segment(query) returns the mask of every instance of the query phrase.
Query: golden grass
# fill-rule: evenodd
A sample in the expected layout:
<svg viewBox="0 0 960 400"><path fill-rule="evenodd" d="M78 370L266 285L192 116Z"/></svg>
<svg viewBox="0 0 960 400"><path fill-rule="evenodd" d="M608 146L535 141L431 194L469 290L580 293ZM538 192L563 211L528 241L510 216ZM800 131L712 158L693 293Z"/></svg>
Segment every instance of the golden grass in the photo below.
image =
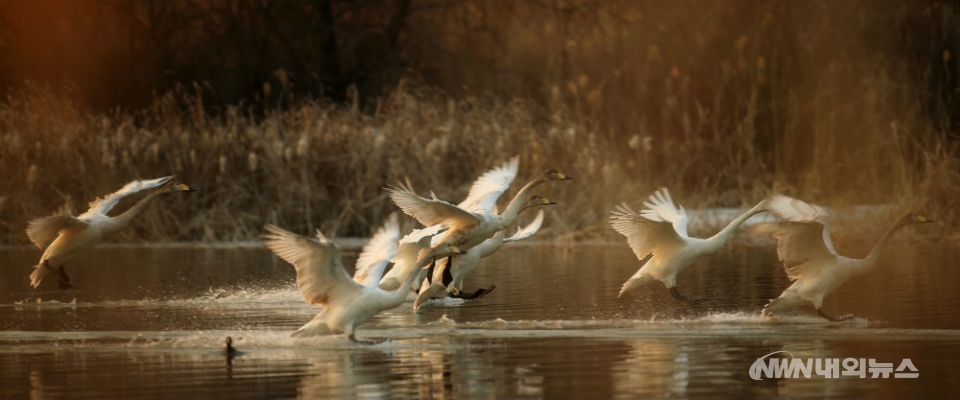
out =
<svg viewBox="0 0 960 400"><path fill-rule="evenodd" d="M813 151L812 164L802 170L766 164L751 138L765 134L751 127L749 110L731 132L714 125L716 117L679 111L679 118L700 129L657 141L642 131L629 135L609 135L596 121L561 106L546 110L530 103L467 96L457 99L431 90L401 85L371 113L307 100L255 120L234 107L216 118L203 112L199 97L180 91L159 97L153 107L140 113L95 114L83 110L66 97L35 87L9 95L0 105L1 157L5 179L0 182L0 241L9 244L28 243L23 231L28 220L48 214L69 200L79 212L96 196L114 191L129 180L173 174L200 191L161 197L118 239L144 241L224 241L257 239L264 223L273 223L303 234L317 228L336 236L365 236L396 208L384 194L383 187L408 177L423 196L432 190L441 198L459 202L476 176L516 154L521 155L521 170L515 188L550 167L574 176L575 181L544 185L538 191L561 204L550 209L544 236L569 240L616 237L605 221L611 206L624 200L635 205L658 186L668 186L685 207L749 206L774 190L829 206L875 203L894 204L898 210L915 209L941 221L925 233L938 236L957 233L956 203L960 189L956 148L935 139L920 120L891 127L865 117L856 144L844 144L833 117L812 122L813 142L800 142L791 146ZM851 111L868 116L882 114L885 104Z"/></svg>

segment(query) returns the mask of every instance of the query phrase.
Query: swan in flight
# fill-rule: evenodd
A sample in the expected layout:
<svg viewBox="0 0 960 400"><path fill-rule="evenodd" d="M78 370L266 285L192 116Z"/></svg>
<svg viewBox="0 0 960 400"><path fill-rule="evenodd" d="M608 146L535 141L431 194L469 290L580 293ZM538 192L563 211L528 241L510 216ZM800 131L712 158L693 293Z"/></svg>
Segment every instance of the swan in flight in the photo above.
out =
<svg viewBox="0 0 960 400"><path fill-rule="evenodd" d="M649 196L648 201L644 202L645 209L637 213L624 203L611 212L610 223L613 229L626 237L632 250L641 261L652 255L640 269L628 280L623 284L618 297L641 286L652 278L661 281L670 291L673 296L686 305L700 303L702 299L692 300L680 294L676 287L676 276L700 257L711 254L722 248L735 231L737 227L750 217L765 210L766 200L762 201L732 221L718 233L709 238L704 239L690 237L687 232L688 218L682 207L678 208L674 204L667 189L662 188Z"/></svg>
<svg viewBox="0 0 960 400"><path fill-rule="evenodd" d="M490 238L497 232L506 228L515 222L520 211L532 195L532 190L537 186L546 182L564 180L571 180L569 176L554 170L548 170L529 182L517 192L502 213L493 212L498 195L488 189L488 194L480 197L483 201L478 201L476 208L466 209L435 197L431 199L421 197L415 193L409 184L386 189L390 197L403 212L417 220L427 228L420 230L420 236L433 235L430 244L433 248L442 244L451 244L466 250ZM501 185L500 193L507 189ZM468 198L473 197L473 189Z"/></svg>
<svg viewBox="0 0 960 400"><path fill-rule="evenodd" d="M837 318L825 314L822 310L823 299L834 291L852 276L866 273L876 264L881 248L894 232L907 225L933 222L924 216L909 213L896 220L881 236L869 253L862 259L846 257L837 253L830 238L828 218L830 214L821 207L782 195L774 195L768 200L769 211L784 221L756 225L750 229L751 234L773 236L778 242L778 256L792 284L777 298L770 301L764 308L762 314L767 317L780 310L812 303L819 315L834 322L850 319L851 315Z"/></svg>
<svg viewBox="0 0 960 400"><path fill-rule="evenodd" d="M431 264L427 274L428 279L424 280L414 304L414 309L418 309L426 301L445 293L453 293L456 298L471 299L481 297L495 289L494 284L487 288L482 288L471 294L467 295L461 294L464 278L477 267L481 259L493 254L506 242L522 240L535 234L541 228L545 213L541 209L532 222L518 230L512 237L504 238L504 230L499 231L491 238L472 248L463 254L452 257L452 267L447 268L447 260L437 260L435 264ZM549 201L543 204L556 204Z"/></svg>
<svg viewBox="0 0 960 400"><path fill-rule="evenodd" d="M264 235L264 245L282 259L294 266L297 273L297 285L305 301L309 304L323 305L323 310L307 324L294 332L293 336L305 336L329 333L343 333L354 343L372 344L376 342L358 340L355 336L356 327L382 311L392 309L402 304L412 285L416 272L434 258L462 253L457 247L450 245L428 248L422 243L407 243L399 245L391 260L386 260L376 255L388 255L394 251L388 249L360 255L357 261L369 264L358 266L355 279L349 278L341 260L339 247L318 230L316 240L295 234L269 224L264 227L269 233ZM389 261L395 263L393 268L401 270L404 280L401 286L394 290L382 290L379 285L380 277ZM371 243L383 243L399 235L399 225L396 216L392 215L381 230L371 239ZM367 244L370 249L377 247Z"/></svg>
<svg viewBox="0 0 960 400"><path fill-rule="evenodd" d="M400 243L407 243L428 242L430 238L438 233L437 226L432 227L416 229L401 239ZM414 281L414 285L411 289L411 296L416 297L420 289L425 287L416 283L421 282L427 282L427 286L433 279L425 279L434 276L438 259L433 261L429 267L419 271ZM383 277L380 282L381 289L388 290L392 290L400 286L403 280L398 269L390 269ZM544 197L538 195L534 195L525 203L518 214L529 208L556 204L556 203ZM472 298L481 297L495 288L492 284L489 289L480 289L471 296L466 298ZM452 256L443 261L441 260L443 266L451 264L452 259L460 259L461 258ZM493 212L497 213L497 206L493 205ZM436 276L441 276L445 267L439 270L441 274ZM439 293L438 289L434 288L434 294ZM480 246L491 240L489 239L480 244ZM440 288L447 288L446 283ZM461 285L458 289L462 289Z"/></svg>
<svg viewBox="0 0 960 400"><path fill-rule="evenodd" d="M51 216L38 218L29 222L26 229L26 235L37 247L44 250L39 262L30 276L32 287L36 288L46 276L53 274L57 277L60 288L65 290L73 287L64 269L64 263L82 251L99 243L105 235L119 231L126 227L139 212L152 200L160 194L181 191L195 191L184 183L171 183L172 175L156 179L132 181L117 191L91 202L87 211L79 216L73 216L71 212L65 208ZM107 213L123 198L139 192L158 187L162 187L142 199L120 215L108 217Z"/></svg>

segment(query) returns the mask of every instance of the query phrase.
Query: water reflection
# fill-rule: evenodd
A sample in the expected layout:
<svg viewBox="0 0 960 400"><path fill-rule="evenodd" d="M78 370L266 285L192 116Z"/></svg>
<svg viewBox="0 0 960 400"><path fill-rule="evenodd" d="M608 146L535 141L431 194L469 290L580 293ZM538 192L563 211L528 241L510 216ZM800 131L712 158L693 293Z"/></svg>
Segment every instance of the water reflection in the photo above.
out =
<svg viewBox="0 0 960 400"><path fill-rule="evenodd" d="M294 271L259 248L103 248L76 262L71 273L78 290L69 293L28 291L26 280L34 253L26 250L0 250L0 259L13 266L0 283L0 398L382 398L386 397L463 398L812 397L948 397L960 390L951 378L960 372L952 362L960 356L960 294L954 289L960 279L956 248L897 244L886 251L873 274L855 278L825 301L825 309L838 314L852 313L861 317L852 323L832 324L809 314L780 320L759 318L760 307L789 285L772 248L735 247L712 258L700 261L678 277L690 295L715 299L712 310L690 310L679 305L661 284L617 300L619 287L640 265L626 246L509 247L483 263L468 280L467 287L498 285L492 295L467 303L426 305L415 314L410 303L385 313L358 328L358 337L392 340L377 346L358 346L340 337L293 339L288 335L319 312L304 304L294 286ZM896 364L909 357L920 371L920 380L855 378L751 379L747 371L755 359L776 351L788 351L797 358L871 358ZM243 353L228 360L219 350L228 334Z"/></svg>

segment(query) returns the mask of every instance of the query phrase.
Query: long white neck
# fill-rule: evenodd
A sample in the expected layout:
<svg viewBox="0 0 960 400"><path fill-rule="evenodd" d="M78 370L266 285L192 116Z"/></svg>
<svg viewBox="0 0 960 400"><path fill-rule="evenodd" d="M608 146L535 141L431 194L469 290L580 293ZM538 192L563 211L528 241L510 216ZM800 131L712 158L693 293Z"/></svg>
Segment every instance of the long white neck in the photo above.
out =
<svg viewBox="0 0 960 400"><path fill-rule="evenodd" d="M741 224L755 214L765 211L766 203L762 201L736 218L720 231L706 240L713 248L718 249L725 245L725 244Z"/></svg>
<svg viewBox="0 0 960 400"><path fill-rule="evenodd" d="M468 252L478 252L481 258L486 257L493 254L502 246L505 233L505 230L500 230L492 237L471 248Z"/></svg>
<svg viewBox="0 0 960 400"><path fill-rule="evenodd" d="M162 189L149 194L127 210L119 215L108 220L104 227L104 231L107 233L119 231L129 225L133 218L143 210L149 202L162 193L167 191Z"/></svg>
<svg viewBox="0 0 960 400"><path fill-rule="evenodd" d="M887 228L887 229L881 236L868 254L861 260L859 264L863 270L867 270L873 267L876 263L882 248L892 235L898 230L907 224L906 219L900 219Z"/></svg>
<svg viewBox="0 0 960 400"><path fill-rule="evenodd" d="M532 195L533 188L546 181L542 176L531 181L521 188L500 215L501 226L501 230L513 223L516 219L523 206Z"/></svg>

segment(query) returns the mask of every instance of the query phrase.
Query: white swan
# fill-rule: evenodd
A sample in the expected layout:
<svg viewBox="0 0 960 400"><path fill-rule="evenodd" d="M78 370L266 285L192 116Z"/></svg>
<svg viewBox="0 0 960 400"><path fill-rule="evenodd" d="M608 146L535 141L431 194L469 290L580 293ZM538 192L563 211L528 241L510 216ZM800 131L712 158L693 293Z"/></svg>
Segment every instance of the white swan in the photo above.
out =
<svg viewBox="0 0 960 400"><path fill-rule="evenodd" d="M57 276L60 289L71 289L70 279L64 271L64 263L82 251L95 245L103 239L104 235L116 232L126 227L139 212L153 199L160 194L178 191L195 191L183 183L171 184L172 176L149 180L138 180L130 182L118 191L91 202L87 211L75 218L66 208L53 215L32 220L27 224L26 235L38 248L45 249L30 278L32 287L36 288L46 276L53 274ZM114 217L106 215L120 200L129 195L160 186L164 187L148 195L120 215Z"/></svg>
<svg viewBox="0 0 960 400"><path fill-rule="evenodd" d="M442 231L442 229L437 229L439 225L436 226L413 230L412 232L400 239L399 243L425 243L427 246L433 236ZM390 269L383 277L380 282L380 288L386 290L393 290L397 288L401 285L403 278L398 269ZM431 263L430 269L423 269L417 272L414 281L414 285L411 289L411 298L417 297L417 290L422 286L418 283L424 281L430 275L430 271L435 267L435 263ZM552 201L544 197L537 195L533 195L521 208L521 213L526 209L539 206L552 205L557 204ZM493 205L493 213L497 212L496 205ZM445 263L452 261L448 259Z"/></svg>
<svg viewBox="0 0 960 400"><path fill-rule="evenodd" d="M623 284L618 297L641 286L652 278L661 281L670 291L673 296L685 304L698 303L678 293L676 286L676 276L700 257L714 253L724 246L739 225L749 218L765 209L766 199L762 201L732 221L718 233L709 238L703 239L690 237L687 232L688 217L684 210L675 206L666 188L662 188L652 194L643 205L647 208L638 213L634 211L624 203L611 212L610 223L615 230L626 237L632 250L641 261L653 254L640 269L628 280Z"/></svg>
<svg viewBox="0 0 960 400"><path fill-rule="evenodd" d="M812 303L819 315L831 321L842 321L851 317L833 318L822 311L823 299L852 276L866 273L876 264L881 248L896 230L909 224L933 222L923 216L909 213L896 220L882 235L868 254L862 259L845 257L837 253L830 239L828 212L821 207L782 195L774 195L769 200L769 212L786 221L760 224L750 228L752 234L773 236L778 242L778 256L793 284L776 299L771 300L763 309L763 316L769 316L777 311Z"/></svg>
<svg viewBox="0 0 960 400"><path fill-rule="evenodd" d="M356 327L382 311L394 308L402 304L411 285L416 271L435 257L462 253L454 246L448 245L429 250L419 243L408 243L400 245L393 259L394 267L403 271L404 281L398 289L389 291L381 289L377 284L386 263L372 267L360 274L365 285L356 282L347 275L341 260L339 247L317 230L317 240L298 235L269 224L264 227L269 233L262 236L266 239L264 245L282 259L294 266L297 272L297 285L305 301L310 305L319 304L324 306L323 310L310 322L294 332L293 336L302 336L343 332L351 341L368 344L376 342L356 340L355 333ZM394 216L386 225L385 231L400 230Z"/></svg>
<svg viewBox="0 0 960 400"><path fill-rule="evenodd" d="M531 191L537 186L546 182L572 179L568 176L555 170L548 170L522 187L501 214L492 211L493 206L484 206L478 211L472 211L436 198L429 199L418 196L408 184L387 188L389 195L396 205L408 215L416 219L427 228L421 231L424 235L428 233L434 234L430 244L433 248L442 244L452 244L462 249L467 250L489 238L498 231L503 230L514 222L524 205L532 195Z"/></svg>
<svg viewBox="0 0 960 400"><path fill-rule="evenodd" d="M447 259L437 260L435 265L431 265L427 273L428 279L424 280L420 290L414 303L414 309L418 309L425 301L446 293L454 293L458 298L471 299L484 296L494 289L493 285L485 289L481 288L469 295L461 295L464 278L478 266L481 259L495 253L506 242L522 240L535 234L541 227L544 217L544 213L541 209L532 222L521 228L512 236L504 239L504 230L499 231L491 238L472 248L464 254L451 257L452 267L447 267Z"/></svg>

